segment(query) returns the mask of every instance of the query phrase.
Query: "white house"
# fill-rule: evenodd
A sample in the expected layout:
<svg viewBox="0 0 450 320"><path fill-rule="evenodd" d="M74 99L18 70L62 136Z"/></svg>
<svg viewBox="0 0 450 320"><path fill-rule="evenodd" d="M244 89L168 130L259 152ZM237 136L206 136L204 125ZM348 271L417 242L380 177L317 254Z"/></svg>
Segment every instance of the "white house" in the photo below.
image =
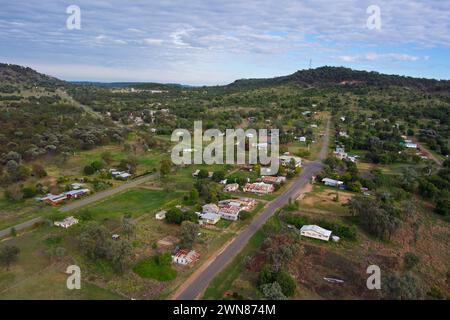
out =
<svg viewBox="0 0 450 320"><path fill-rule="evenodd" d="M307 137L303 136L298 138L299 142L306 142L306 138Z"/></svg>
<svg viewBox="0 0 450 320"><path fill-rule="evenodd" d="M79 198L84 195L90 193L90 190L88 189L80 189L76 190L72 190L65 193L67 199L70 199L75 198L75 199Z"/></svg>
<svg viewBox="0 0 450 320"><path fill-rule="evenodd" d="M165 219L166 215L167 212L163 210L164 211L160 211L155 214L155 218L158 220L162 220Z"/></svg>
<svg viewBox="0 0 450 320"><path fill-rule="evenodd" d="M257 205L257 201L255 199L249 198L240 198L238 199L228 199L219 201L219 207L221 208L229 205L232 206L240 207L242 211L243 210L248 211L252 211L255 207Z"/></svg>
<svg viewBox="0 0 450 320"><path fill-rule="evenodd" d="M332 231L319 227L321 226L313 225L303 225L301 229L300 230L301 235L304 236L308 237L323 240L328 242L332 232Z"/></svg>
<svg viewBox="0 0 450 320"><path fill-rule="evenodd" d="M263 175L262 180L264 183L273 184L280 184L286 181L286 177L282 176L264 176Z"/></svg>
<svg viewBox="0 0 450 320"><path fill-rule="evenodd" d="M207 224L214 225L219 221L221 217L219 214L213 213L207 212L209 213L199 214L199 218L200 218L202 222Z"/></svg>
<svg viewBox="0 0 450 320"><path fill-rule="evenodd" d="M118 234L113 234L111 238L113 239L111 240L119 240L120 239L120 235Z"/></svg>
<svg viewBox="0 0 450 320"><path fill-rule="evenodd" d="M416 149L417 148L417 144L411 143L405 143L405 147L408 148L412 148Z"/></svg>
<svg viewBox="0 0 450 320"><path fill-rule="evenodd" d="M293 159L294 163L295 161L295 167L301 167L302 163L302 159L300 157L285 155L283 155L279 157L279 161L280 160L282 165L285 166L289 165Z"/></svg>
<svg viewBox="0 0 450 320"><path fill-rule="evenodd" d="M237 183L231 183L233 184L228 184L224 187L224 191L227 192L234 192L238 190L239 188L239 184Z"/></svg>
<svg viewBox="0 0 450 320"><path fill-rule="evenodd" d="M272 168L270 167L260 167L260 174L261 176L268 175L276 174L278 172L272 172Z"/></svg>
<svg viewBox="0 0 450 320"><path fill-rule="evenodd" d="M111 175L115 178L118 179L127 179L131 177L132 175L129 173L125 171L110 170Z"/></svg>
<svg viewBox="0 0 450 320"><path fill-rule="evenodd" d="M79 183L74 183L70 185L71 189L74 190L78 190L84 187L83 186L83 185Z"/></svg>
<svg viewBox="0 0 450 320"><path fill-rule="evenodd" d="M219 211L219 207L215 204L204 204L202 208L202 213L204 214L209 213L213 213L217 214Z"/></svg>
<svg viewBox="0 0 450 320"><path fill-rule="evenodd" d="M188 265L194 262L199 259L200 255L196 251L192 250L190 251L183 249L182 250L178 250L173 256L172 254L172 262L184 265Z"/></svg>
<svg viewBox="0 0 450 320"><path fill-rule="evenodd" d="M328 178L324 178L323 180L322 178L322 182L327 186L335 187L339 187L343 185L345 183L342 181L336 180Z"/></svg>
<svg viewBox="0 0 450 320"><path fill-rule="evenodd" d="M68 228L71 226L79 223L79 220L75 218L72 216L70 216L61 221L55 221L54 224L56 226L62 227L67 229Z"/></svg>
<svg viewBox="0 0 450 320"><path fill-rule="evenodd" d="M236 204L230 203L227 205L221 206L219 212L220 216L224 219L228 220L235 221L237 220L239 216L239 212L242 210L239 203Z"/></svg>
<svg viewBox="0 0 450 320"><path fill-rule="evenodd" d="M270 193L274 191L274 186L270 184L267 184L263 182L258 182L260 183L248 183L244 186L243 191L245 192L249 192L259 194L266 194Z"/></svg>
<svg viewBox="0 0 450 320"><path fill-rule="evenodd" d="M338 159L343 160L341 159L346 159L348 156L348 154L346 153L344 148L342 147L336 147L336 149L333 153Z"/></svg>

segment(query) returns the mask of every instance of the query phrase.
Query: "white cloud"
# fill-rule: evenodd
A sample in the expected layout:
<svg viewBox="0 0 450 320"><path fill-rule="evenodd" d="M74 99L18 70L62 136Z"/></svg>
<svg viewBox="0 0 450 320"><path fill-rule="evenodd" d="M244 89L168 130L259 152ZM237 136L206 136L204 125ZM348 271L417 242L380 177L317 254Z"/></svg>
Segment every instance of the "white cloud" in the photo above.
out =
<svg viewBox="0 0 450 320"><path fill-rule="evenodd" d="M153 1L135 0L131 4L117 0L101 1L77 0L82 12L82 30L70 32L65 28L65 9L56 1L37 2L24 0L17 0L13 2L3 1L0 13L0 53L6 57L33 61L35 51L40 53L41 64L60 63L86 63L91 65L108 66L116 65L119 70L131 70L132 74L138 75L137 71L153 67L156 71L161 66L178 66L179 71L208 75L208 69L214 78L223 79L218 73L233 69L234 77L279 74L307 66L309 59L313 58L313 66L326 64L337 65L361 62L360 66L378 69L390 61L417 62L408 66L420 66L424 71L430 63L448 65L445 57L450 48L449 1L433 0L378 0L374 3L370 0L245 0L229 0ZM369 30L366 26L367 15L366 10L373 3L381 8L381 30ZM430 47L441 51L430 51Z"/></svg>
<svg viewBox="0 0 450 320"><path fill-rule="evenodd" d="M128 28L127 31L135 33L141 33L139 34L145 33L145 31L135 28Z"/></svg>
<svg viewBox="0 0 450 320"><path fill-rule="evenodd" d="M420 57L407 54L395 53L386 53L382 54L374 53L365 53L367 54L347 55L343 55L338 57L341 61L348 62L371 61L416 61L420 59Z"/></svg>
<svg viewBox="0 0 450 320"><path fill-rule="evenodd" d="M146 38L147 39L143 39L142 42L148 45L162 45L164 41L165 40L160 39Z"/></svg>

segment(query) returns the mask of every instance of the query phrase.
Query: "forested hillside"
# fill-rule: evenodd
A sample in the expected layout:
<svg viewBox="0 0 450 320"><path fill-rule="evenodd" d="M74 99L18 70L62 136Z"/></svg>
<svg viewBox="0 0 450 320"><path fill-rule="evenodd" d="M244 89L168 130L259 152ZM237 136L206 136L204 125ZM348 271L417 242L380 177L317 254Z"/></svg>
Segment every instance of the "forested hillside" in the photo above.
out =
<svg viewBox="0 0 450 320"><path fill-rule="evenodd" d="M120 141L124 132L108 121L101 120L69 96L66 91L71 85L66 82L39 73L31 69L15 65L0 64L0 165L6 168L3 180L7 182L20 180L25 178L26 172L18 170L23 160L32 160L44 155L64 153L68 155L75 150L86 149L112 141Z"/></svg>
<svg viewBox="0 0 450 320"><path fill-rule="evenodd" d="M386 87L395 86L413 88L424 90L432 92L450 90L450 81L440 81L432 79L425 79L392 75L381 74L376 72L359 71L341 67L329 67L325 66L320 68L298 71L291 75L273 78L263 79L245 79L237 80L226 87L229 88L239 88L243 89L248 88L266 87L289 84L297 84L303 86L314 86L323 87L339 85L368 86L373 86Z"/></svg>

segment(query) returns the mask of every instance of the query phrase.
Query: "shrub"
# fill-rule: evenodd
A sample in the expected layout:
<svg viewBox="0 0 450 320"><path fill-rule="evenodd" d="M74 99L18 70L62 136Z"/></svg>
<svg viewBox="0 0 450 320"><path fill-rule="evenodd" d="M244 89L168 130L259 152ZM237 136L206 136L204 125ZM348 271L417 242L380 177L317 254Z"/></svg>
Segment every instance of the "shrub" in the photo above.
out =
<svg viewBox="0 0 450 320"><path fill-rule="evenodd" d="M404 265L407 270L409 270L413 268L418 264L420 260L418 256L411 252L407 252L404 256Z"/></svg>
<svg viewBox="0 0 450 320"><path fill-rule="evenodd" d="M104 167L104 163L101 161L95 161L91 163L91 167L96 171L98 171Z"/></svg>
<svg viewBox="0 0 450 320"><path fill-rule="evenodd" d="M296 286L295 280L290 276L290 274L285 271L281 270L276 272L272 270L272 269L269 265L265 265L262 269L259 274L258 281L258 285L261 291L263 291L265 287L269 284L278 283L283 294L283 295L288 297L294 295Z"/></svg>
<svg viewBox="0 0 450 320"><path fill-rule="evenodd" d="M37 193L37 191L35 187L24 187L22 190L23 194L23 198L25 198L25 199L34 197Z"/></svg>
<svg viewBox="0 0 450 320"><path fill-rule="evenodd" d="M90 165L88 165L84 167L83 171L85 175L91 175L95 173L95 169Z"/></svg>

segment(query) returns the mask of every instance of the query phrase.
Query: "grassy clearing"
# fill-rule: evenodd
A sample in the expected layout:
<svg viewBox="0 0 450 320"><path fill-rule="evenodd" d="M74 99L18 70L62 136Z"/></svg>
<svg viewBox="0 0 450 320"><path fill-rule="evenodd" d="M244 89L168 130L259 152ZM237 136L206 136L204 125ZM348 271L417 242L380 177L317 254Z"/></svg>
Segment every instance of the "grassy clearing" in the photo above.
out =
<svg viewBox="0 0 450 320"><path fill-rule="evenodd" d="M115 300L122 299L124 298L112 292L82 280L82 285L80 290L69 290L66 286L67 275L63 273L64 271L62 267L58 268L54 268L48 269L16 285L0 295L0 298L4 300L13 300L17 299L24 300L37 300L41 299L50 300Z"/></svg>
<svg viewBox="0 0 450 320"><path fill-rule="evenodd" d="M172 192L167 192L162 190L136 189L132 189L113 197L109 198L99 203L77 212L78 215L84 212L89 212L95 220L110 219L118 218L127 212L135 218L145 213L152 213L170 205L174 205L181 199L183 192L176 191Z"/></svg>
<svg viewBox="0 0 450 320"><path fill-rule="evenodd" d="M168 265L162 265L157 261L156 256L149 258L138 263L133 269L134 272L143 278L148 278L155 279L159 281L170 281L176 278L178 272L172 268L170 264Z"/></svg>

